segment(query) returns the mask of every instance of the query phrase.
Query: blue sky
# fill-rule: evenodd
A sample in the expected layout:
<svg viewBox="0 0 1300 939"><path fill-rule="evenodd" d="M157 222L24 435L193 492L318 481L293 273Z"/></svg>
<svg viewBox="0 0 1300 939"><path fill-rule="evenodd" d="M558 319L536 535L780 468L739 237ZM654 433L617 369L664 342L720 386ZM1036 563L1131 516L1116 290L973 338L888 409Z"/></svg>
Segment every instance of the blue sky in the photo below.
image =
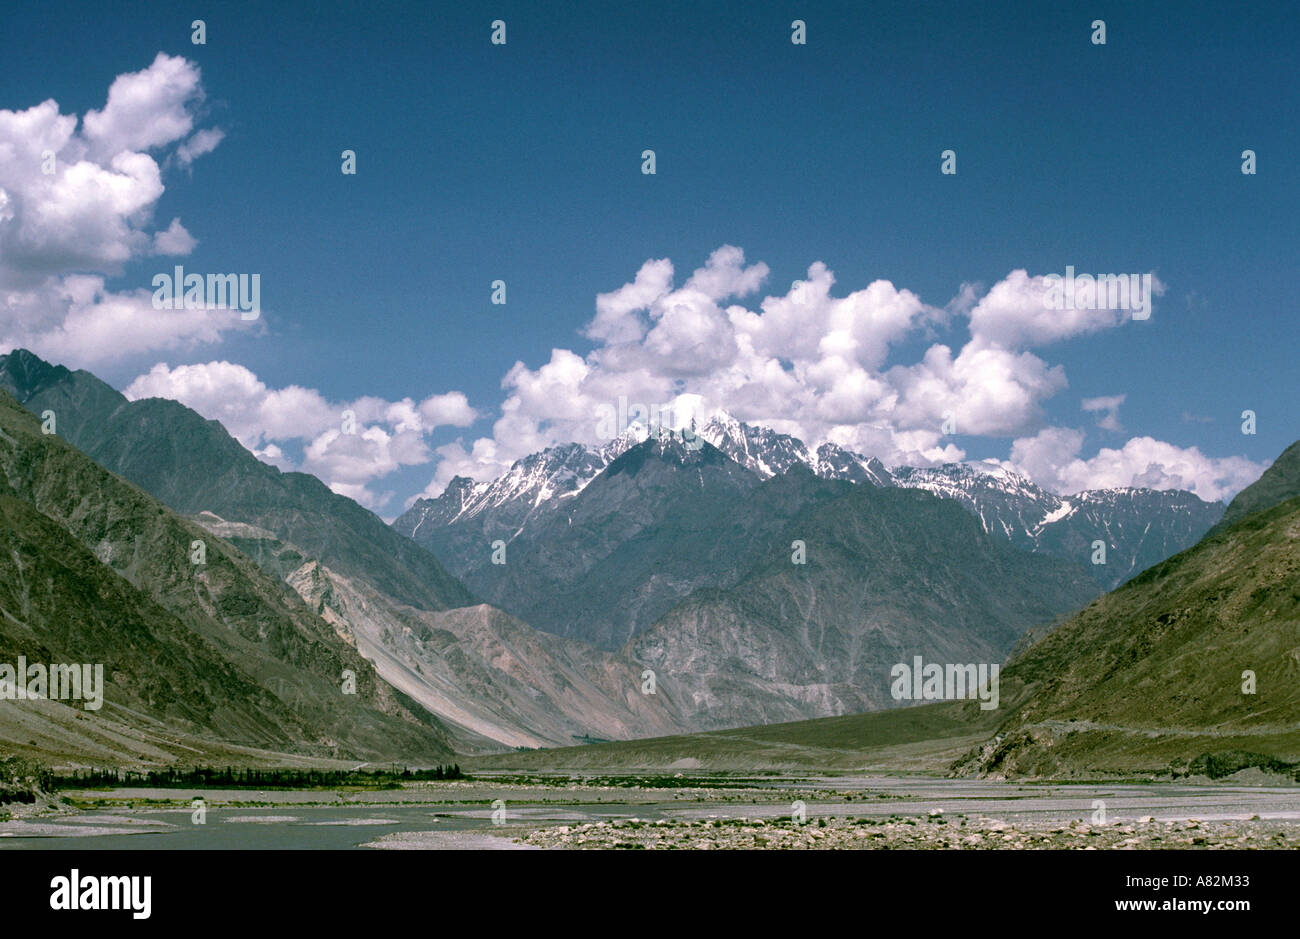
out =
<svg viewBox="0 0 1300 939"><path fill-rule="evenodd" d="M130 295L179 262L188 270L261 273L263 315L255 328L127 333L119 343L78 343L44 306L41 326L0 318L0 346L27 345L125 388L164 362L152 385L240 428L245 442L319 474L389 517L435 478L434 492L453 470L487 475L538 440L578 436L572 415L547 420L536 399L567 394L540 371L563 348L604 375L573 394L608 398L624 379L633 397L672 382L754 420L867 446L886 423L901 434L895 452L957 447L965 458L1013 458L1043 481L1110 483L1147 459L1169 459L1165 473L1210 496L1227 495L1295 439L1297 231L1295 17L1285 4L672 3L564 6L495 3L290 5L42 4L5 11L0 46L0 108L20 113L52 98L63 116L102 110L114 78L149 69L159 52L183 58L201 77L201 92L167 103L223 139L186 167L173 154L189 135L154 146L129 143L158 162L164 191L125 221L126 261L14 230L38 218L38 198L14 163L0 177L15 206L0 291L30 290L44 276L102 275L106 292ZM710 300L755 311L823 261L839 298L881 279L941 311L970 283L986 291L1012 274L1153 272L1166 287L1150 320L1079 331L1014 348L1064 375L1002 423L971 413L979 432L919 443L926 394L899 372L917 400L891 411L856 397L829 421L815 385L799 408L728 395L707 369L630 362L585 332L600 294L616 291L652 259L671 258L676 288L724 244L770 271L756 291ZM331 452L305 413L303 438L257 426L270 405L229 376L171 371L220 361L242 366L271 391L299 385L337 409L366 396L392 403L460 391L480 417L470 426L423 427L398 449L399 418L375 416L391 453ZM938 342L957 355L973 338L963 306L890 336L886 360L865 367L857 385L894 367L911 368ZM141 248L126 235L160 231L176 217L197 244L174 259ZM1116 429L1101 428L1082 399L1121 396ZM770 360L826 376L829 364L782 351L771 336ZM502 384L517 361L536 379L530 391ZM525 419L494 426L512 392ZM110 144L90 139L87 153L111 170ZM191 45L189 22L204 16L208 43ZM507 45L489 43L491 20L507 21ZM507 281L507 305L489 303L491 281ZM1258 434L1242 435L1240 411L1258 412ZM957 151L957 175L939 173L942 150ZM657 175L642 176L640 152L656 150ZM341 150L357 152L357 175L340 173ZM794 18L807 21L807 45L789 42ZM1242 150L1257 152L1258 174L1241 174ZM1090 43L1092 20L1106 20L1107 44ZM1036 437L1052 427L1081 434L1079 440ZM1205 461L1173 465L1192 446ZM1147 437L1173 448L1123 447ZM46 281L42 304L63 295ZM1104 447L1124 455L1095 462Z"/></svg>

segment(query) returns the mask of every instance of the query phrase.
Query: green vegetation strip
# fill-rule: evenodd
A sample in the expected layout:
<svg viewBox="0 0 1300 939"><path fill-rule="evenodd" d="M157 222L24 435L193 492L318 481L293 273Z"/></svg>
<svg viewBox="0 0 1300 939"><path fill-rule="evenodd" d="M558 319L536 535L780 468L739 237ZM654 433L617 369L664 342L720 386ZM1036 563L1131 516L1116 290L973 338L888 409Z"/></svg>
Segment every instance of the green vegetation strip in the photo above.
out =
<svg viewBox="0 0 1300 939"><path fill-rule="evenodd" d="M201 767L187 769L171 768L142 772L111 769L95 769L64 774L43 773L40 788L48 791L59 789L104 789L124 787L164 788L281 789L307 789L349 787L372 789L396 789L409 782L466 779L458 765L417 770L328 771L318 770L209 768Z"/></svg>

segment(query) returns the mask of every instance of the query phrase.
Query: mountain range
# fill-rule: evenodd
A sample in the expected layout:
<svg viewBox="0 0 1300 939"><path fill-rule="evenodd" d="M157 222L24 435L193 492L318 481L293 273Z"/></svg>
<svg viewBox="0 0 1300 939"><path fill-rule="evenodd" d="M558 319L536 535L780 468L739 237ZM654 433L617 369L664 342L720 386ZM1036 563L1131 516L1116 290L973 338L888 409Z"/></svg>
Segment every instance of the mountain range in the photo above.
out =
<svg viewBox="0 0 1300 939"><path fill-rule="evenodd" d="M49 364L22 349L0 358L0 386L33 413L54 412L56 432L96 462L139 486L184 516L208 510L222 517L260 525L344 573L363 574L399 601L434 609L446 609L474 602L472 595L431 556L389 530L373 513L335 493L309 473L283 472L256 459L216 421L207 420L177 402L155 397L132 402L90 373Z"/></svg>
<svg viewBox="0 0 1300 939"><path fill-rule="evenodd" d="M101 710L47 698L4 706L0 734L16 754L90 762L221 756L242 761L264 751L343 760L394 758L435 760L451 756L450 737L437 719L381 680L367 662L282 582L268 576L241 551L173 512L135 486L102 468L56 435L44 434L39 422L4 391L0 396L0 662L102 665L105 685Z"/></svg>
<svg viewBox="0 0 1300 939"><path fill-rule="evenodd" d="M52 365L21 349L0 358L0 386L35 414L54 411L57 433L48 439L68 440L100 465L143 489L200 528L230 539L248 559L295 593L349 650L357 649L385 681L420 703L416 710L432 716L460 752L511 746L538 746L683 729L669 692L647 700L639 693L641 668L603 652L541 633L499 611L485 607L428 552L392 529L377 516L305 473L286 473L262 463L219 425L174 401L158 399L131 401L88 372Z"/></svg>
<svg viewBox="0 0 1300 939"><path fill-rule="evenodd" d="M800 466L760 484L747 500L753 516L765 519L776 534L755 534L750 544L760 552L739 581L723 589L697 589L630 642L633 657L672 677L679 696L697 704L696 727L740 726L877 709L901 704L890 696L890 667L919 655L929 661L999 663L1029 625L1047 622L1090 601L1100 591L1080 564L1022 551L982 530L977 520L953 502L916 489L885 488L819 479Z"/></svg>
<svg viewBox="0 0 1300 939"><path fill-rule="evenodd" d="M438 499L420 500L391 526L314 478L264 465L217 424L168 399L129 400L88 372L67 370L20 350L0 358L0 386L32 413L55 412L58 438L159 501L190 531L201 531L289 598L333 648L356 657L406 720L418 711L439 746L464 752L549 746L849 713L897 705L888 692L888 666L916 654L947 661L999 662L1026 633L1037 635L1137 568L1188 547L1224 510L1185 493L1102 489L1061 498L992 463L894 469L829 443L812 451L793 437L717 415L691 438L633 428L601 447L560 445L521 460L491 483L456 479ZM165 597L178 575L161 562L140 573L145 591ZM311 730L257 737L260 745L306 746ZM285 651L275 646L235 662L247 675L260 675L259 655ZM1108 544L1107 565L1088 564L1095 539ZM229 638L210 623L199 630L211 640Z"/></svg>
<svg viewBox="0 0 1300 939"><path fill-rule="evenodd" d="M998 734L959 763L959 771L985 775L1042 776L1125 770L1208 772L1207 757L1228 758L1232 770L1277 762L1300 764L1300 640L1295 631L1300 618L1300 444L1292 444L1257 481L1233 498L1223 524L1188 550L1156 564L1020 652L1002 673L1002 688L1011 705Z"/></svg>
<svg viewBox="0 0 1300 939"><path fill-rule="evenodd" d="M653 446L644 427L636 424L603 448L569 444L527 456L491 483L456 477L438 498L417 500L392 526L429 549L477 594L542 629L617 649L695 589L734 586L758 555L764 538L773 534L801 502L797 496L782 509L743 504L757 484L800 467L817 479L886 488L920 489L953 502L977 517L983 530L1024 550L1083 565L1100 589L1111 589L1144 568L1192 544L1219 519L1225 508L1186 492L1128 488L1083 491L1063 498L993 463L887 468L880 462L827 443L813 452L796 438L717 415L697 430L696 448L659 446L657 460L691 468L689 473L638 473L635 487L614 482L632 460L642 467ZM493 564L493 544L504 543L507 564ZM1095 543L1105 544L1105 563L1094 563ZM685 527L672 528L674 518L689 520ZM680 545L661 542L686 537Z"/></svg>
<svg viewBox="0 0 1300 939"><path fill-rule="evenodd" d="M917 772L1013 779L1228 779L1240 784L1284 784L1300 776L1300 637L1300 444L1294 444L1228 506L1227 520L1185 551L1164 560L1050 628L1025 635L999 675L999 708L986 710L975 700L940 701L865 713L480 759L477 766L536 771L662 772L684 767L714 771L887 773Z"/></svg>

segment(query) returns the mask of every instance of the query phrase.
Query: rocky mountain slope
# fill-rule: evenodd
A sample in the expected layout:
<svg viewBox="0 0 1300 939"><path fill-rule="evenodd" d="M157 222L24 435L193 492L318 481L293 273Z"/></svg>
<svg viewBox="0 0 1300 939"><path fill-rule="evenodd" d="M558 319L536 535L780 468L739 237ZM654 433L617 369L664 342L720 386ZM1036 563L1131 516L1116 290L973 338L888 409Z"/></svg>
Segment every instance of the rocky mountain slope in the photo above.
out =
<svg viewBox="0 0 1300 939"><path fill-rule="evenodd" d="M1024 651L1003 673L1003 693L1013 704L997 738L968 755L962 771L1009 775L1050 775L1099 771L1180 769L1187 772L1201 755L1221 753L1253 754L1292 763L1300 761L1300 643L1294 629L1300 613L1300 498L1244 517L1185 552L1151 568Z"/></svg>
<svg viewBox="0 0 1300 939"><path fill-rule="evenodd" d="M1300 440L1285 450L1270 466L1257 481L1240 492L1231 502L1214 530L1225 528L1251 513L1263 510L1300 495Z"/></svg>
<svg viewBox="0 0 1300 939"><path fill-rule="evenodd" d="M673 732L689 727L670 693L642 694L641 666L626 657L604 652L584 643L544 633L486 604L439 612L420 610L396 603L363 580L342 575L262 529L203 513L194 520L233 544L291 587L394 685L447 724L460 753L514 747L560 746L600 739L622 739Z"/></svg>
<svg viewBox="0 0 1300 939"><path fill-rule="evenodd" d="M21 349L0 358L0 386L33 413L55 412L57 433L102 466L130 480L176 511L189 516L205 510L264 528L345 574L363 577L397 600L426 609L447 609L474 603L474 597L427 552L387 527L379 518L350 499L335 494L315 477L301 473L285 473L258 460L217 422L207 420L177 402L159 398L132 402L88 372L52 365Z"/></svg>
<svg viewBox="0 0 1300 939"><path fill-rule="evenodd" d="M1008 703L997 733L956 763L957 772L1007 776L1081 776L1139 772L1212 775L1253 767L1273 773L1300 764L1300 645L1295 628L1300 616L1300 496L1295 484L1300 445L1292 444L1257 482L1237 495L1231 517L1189 549L1154 566L1087 607L1058 628L1020 651L1002 673L1002 697ZM973 714L969 704L942 706L967 721Z"/></svg>
<svg viewBox="0 0 1300 939"><path fill-rule="evenodd" d="M1104 589L1113 589L1133 575L1195 543L1220 518L1224 508L1221 503L1209 503L1186 491L1131 488L1088 490L1062 497L994 464L947 464L931 468L896 468L893 474L896 485L922 489L956 501L978 517L985 530L1002 536L1022 549L1085 563ZM1092 558L1097 540L1106 546L1105 564L1094 564Z"/></svg>
<svg viewBox="0 0 1300 939"><path fill-rule="evenodd" d="M70 372L18 351L0 359L0 384L17 389L30 411L55 410L59 431L237 548L290 589L350 652L357 653L420 711L437 715L460 750L539 746L832 714L888 706L888 667L915 653L948 661L999 662L1023 633L1086 603L1102 585L1128 576L1145 557L1163 557L1217 512L1185 494L1119 490L1058 497L1009 472L963 464L924 470L894 469L828 444L812 453L795 438L717 416L698 431L703 445L634 428L602 448L558 447L527 458L490 484L456 480L439 499L419 502L391 528L305 474L283 473L260 463L218 425L169 400L128 401L86 372ZM1095 539L1114 541L1104 576L1085 562ZM655 669L658 694L641 694L642 670ZM804 542L808 564L792 564L793 541ZM468 590L437 562L435 553L468 583Z"/></svg>
<svg viewBox="0 0 1300 939"><path fill-rule="evenodd" d="M1290 479L1300 447L1293 445L1259 481L1239 495L1240 505L1254 509L1088 605L1049 634L1019 651L1000 673L1000 708L982 711L976 701L940 702L845 716L488 758L481 765L535 771L672 772L678 768L748 771L836 768L845 772L920 772L1012 778L1101 779L1240 778L1246 784L1293 782L1300 771L1300 547L1300 494L1278 480Z"/></svg>
<svg viewBox="0 0 1300 939"><path fill-rule="evenodd" d="M40 423L5 392L0 394L0 661L103 664L106 706L98 713L55 702L7 702L0 728L10 749L66 759L93 758L97 740L117 739L127 754L142 758L148 748L165 750L179 735L205 742L189 748L190 760L228 745L333 758L436 760L450 755L445 728L375 675L374 670L293 592L258 569L244 554L99 466L57 436L42 434ZM344 694L345 671L355 676L355 694ZM123 728L130 728L144 749L125 740Z"/></svg>
<svg viewBox="0 0 1300 939"><path fill-rule="evenodd" d="M984 532L974 518L953 503L916 490L840 484L830 498L806 501L764 545L762 556L742 580L725 590L698 589L633 640L633 655L667 677L660 684L697 708L693 723L698 727L740 726L870 710L906 703L891 698L890 667L919 655L926 661L999 664L1026 628L1087 604L1099 591L1082 566L1017 550ZM757 508L781 502L801 477L811 486L826 485L802 467L764 483L749 499ZM804 545L805 563L795 563L794 542Z"/></svg>
<svg viewBox="0 0 1300 939"><path fill-rule="evenodd" d="M1139 489L1093 490L1062 497L992 463L950 464L927 468L899 467L888 469L879 461L827 443L813 451L796 438L718 414L694 431L708 446L724 454L760 482L802 466L821 479L877 486L921 489L957 503L979 519L984 530L1022 549L1085 564L1096 583L1110 590L1143 569L1196 542L1223 514L1222 503L1207 503L1188 492ZM496 481L480 483L457 477L438 498L418 500L393 526L428 548L473 589L492 602L551 632L575 635L562 611L568 602L556 577L563 574L560 555L522 561L540 568L538 578L518 578L488 569L492 542L506 542L514 559L560 531L586 498L587 489L611 464L610 449L568 444L521 459ZM697 587L726 585L703 561L698 582L677 581L670 592L643 567L642 586L652 595L684 594ZM601 626L588 637L605 646L646 626L646 618L631 600L632 620L623 627ZM656 510L630 501L622 514L637 517ZM1106 544L1105 563L1093 563L1096 541Z"/></svg>
<svg viewBox="0 0 1300 939"><path fill-rule="evenodd" d="M173 401L154 399L131 402L87 372L72 372L21 351L0 358L0 384L19 389L29 410L55 410L59 432L90 448L93 456L236 547L272 576L288 585L385 679L445 725L458 750L551 745L681 730L680 715L668 695L641 695L641 667L624 658L532 629L522 621L480 604L425 551L348 498L335 495L313 476L282 472L261 463L220 427ZM605 463L635 441L630 434L605 448ZM584 468L558 469L553 487Z"/></svg>
<svg viewBox="0 0 1300 939"><path fill-rule="evenodd" d="M474 537L459 550L460 574L476 594L541 629L615 650L693 589L737 579L744 568L736 556L749 550L740 535L751 520L742 507L744 496L759 480L710 445L691 450L678 438L648 438L613 460L572 498L553 499L522 530L509 534L491 526L491 516L480 515L473 520ZM420 526L415 534L435 551L451 552L460 534L442 537L449 529ZM493 533L505 542L504 563L493 563Z"/></svg>

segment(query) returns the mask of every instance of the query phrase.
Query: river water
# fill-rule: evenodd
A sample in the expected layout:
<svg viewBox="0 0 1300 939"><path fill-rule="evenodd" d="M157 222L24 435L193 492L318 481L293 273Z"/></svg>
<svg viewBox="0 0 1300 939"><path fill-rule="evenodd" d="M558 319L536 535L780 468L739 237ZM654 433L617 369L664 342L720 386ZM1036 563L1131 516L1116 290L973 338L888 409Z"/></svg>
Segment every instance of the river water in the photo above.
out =
<svg viewBox="0 0 1300 939"><path fill-rule="evenodd" d="M742 793L634 789L626 790L522 789L481 780L473 791L406 791L344 796L331 793L211 793L203 824L195 824L192 807L109 807L0 823L0 850L85 849L355 849L399 833L432 833L434 842L454 845L457 835L470 835L470 846L508 845L505 840L487 838L497 832L491 802L500 796L510 829L627 818L692 820L722 817L773 818L790 814L793 798L802 798L803 790L828 787L857 797L807 801L809 815L869 817L896 815L979 815L1008 821L1088 821L1101 801L1112 820L1153 816L1156 820L1293 819L1300 823L1300 788L1206 785L1035 785L906 777L839 778L774 780ZM184 802L194 795L183 790L122 790L96 797L168 798ZM278 802L268 807L224 804L243 800ZM300 802L332 800L335 804L309 806Z"/></svg>

